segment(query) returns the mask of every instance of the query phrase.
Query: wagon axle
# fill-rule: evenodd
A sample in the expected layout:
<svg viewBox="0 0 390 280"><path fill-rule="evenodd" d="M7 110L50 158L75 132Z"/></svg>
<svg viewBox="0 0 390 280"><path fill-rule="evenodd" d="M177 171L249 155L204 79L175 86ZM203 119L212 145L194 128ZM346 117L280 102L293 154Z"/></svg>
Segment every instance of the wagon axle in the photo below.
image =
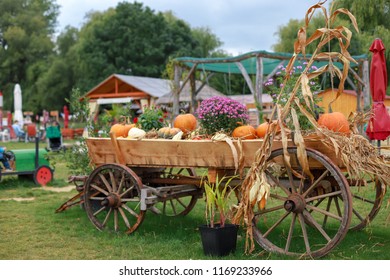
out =
<svg viewBox="0 0 390 280"><path fill-rule="evenodd" d="M289 212L298 213L303 213L304 209L305 209L306 205L305 199L300 195L296 193L292 193L285 202L284 205L285 210Z"/></svg>
<svg viewBox="0 0 390 280"><path fill-rule="evenodd" d="M115 208L119 208L122 204L122 203L121 199L119 195L115 193L111 193L111 194L102 200L101 205L103 206Z"/></svg>

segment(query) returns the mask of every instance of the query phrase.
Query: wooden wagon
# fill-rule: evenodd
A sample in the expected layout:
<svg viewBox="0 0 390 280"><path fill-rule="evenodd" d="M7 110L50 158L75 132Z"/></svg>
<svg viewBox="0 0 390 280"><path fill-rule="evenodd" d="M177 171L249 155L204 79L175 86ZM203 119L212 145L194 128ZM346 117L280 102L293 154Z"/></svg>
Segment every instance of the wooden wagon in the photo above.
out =
<svg viewBox="0 0 390 280"><path fill-rule="evenodd" d="M131 233L140 226L148 210L170 216L187 215L203 195L202 178L195 173L198 168L207 169L210 181L217 175L232 175L237 167L237 159L228 143L222 141L200 140L184 140L178 141L159 139L130 140L112 137L110 138L86 138L90 158L95 168L89 175L82 179L82 184L78 186L81 199L90 220L98 230L109 229ZM317 258L325 255L341 242L349 229L362 229L375 217L381 205L384 189L379 182L350 178L335 154L320 141L306 141L307 155L313 177L305 175L297 160L297 149L291 141L289 151L291 165L284 165L282 143L274 140L272 144L272 152L268 160L266 173L268 182L271 186L271 192L265 209L255 211L253 222L253 232L255 241L267 251L300 257L305 256ZM237 140L233 142L243 159L244 171L249 169L253 163L255 154L262 144L262 140L242 140L239 148ZM239 186L244 178L232 180L233 185Z"/></svg>

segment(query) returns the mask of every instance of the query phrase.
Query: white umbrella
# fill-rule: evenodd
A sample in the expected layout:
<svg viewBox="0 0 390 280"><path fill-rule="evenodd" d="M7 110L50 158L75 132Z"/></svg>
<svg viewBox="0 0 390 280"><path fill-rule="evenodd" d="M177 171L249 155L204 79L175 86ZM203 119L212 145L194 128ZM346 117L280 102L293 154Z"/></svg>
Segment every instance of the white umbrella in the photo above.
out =
<svg viewBox="0 0 390 280"><path fill-rule="evenodd" d="M22 103L22 93L21 88L19 84L16 84L14 88L14 120L18 120L20 126L23 126L23 122Z"/></svg>

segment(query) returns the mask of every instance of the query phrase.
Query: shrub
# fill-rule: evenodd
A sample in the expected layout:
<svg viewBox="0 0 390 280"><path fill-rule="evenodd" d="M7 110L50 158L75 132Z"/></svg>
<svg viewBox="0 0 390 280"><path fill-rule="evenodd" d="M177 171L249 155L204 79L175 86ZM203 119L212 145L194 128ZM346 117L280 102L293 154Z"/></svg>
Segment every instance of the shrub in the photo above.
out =
<svg viewBox="0 0 390 280"><path fill-rule="evenodd" d="M149 131L153 129L157 130L167 125L167 122L163 111L159 108L151 107L152 108L145 107L143 113L138 117L137 121L137 125L141 128L146 131Z"/></svg>

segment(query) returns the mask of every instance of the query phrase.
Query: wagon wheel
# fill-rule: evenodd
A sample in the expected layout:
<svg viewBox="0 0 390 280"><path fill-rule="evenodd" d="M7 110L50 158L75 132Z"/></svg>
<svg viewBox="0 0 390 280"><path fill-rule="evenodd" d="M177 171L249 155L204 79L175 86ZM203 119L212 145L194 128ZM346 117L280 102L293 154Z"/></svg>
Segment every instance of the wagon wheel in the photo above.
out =
<svg viewBox="0 0 390 280"><path fill-rule="evenodd" d="M184 216L188 214L194 207L199 197L198 193L184 197L173 197L159 202L154 205L154 212L156 212L164 215L173 217L176 216ZM197 175L194 168L166 168L160 175L161 178L168 178L174 180L179 180L183 176L189 176L193 177ZM160 187L163 185L159 185Z"/></svg>
<svg viewBox="0 0 390 280"><path fill-rule="evenodd" d="M267 162L268 166L266 172L268 182L271 186L270 195L265 209L255 212L254 225L253 231L255 240L265 249L269 251L296 257L310 257L317 258L325 255L335 247L346 236L352 213L352 200L348 184L345 177L337 166L332 163L326 156L312 149L306 150L313 179L303 173L297 159L297 147L292 147L287 149L291 159L291 168L284 165L283 156L283 149L279 149L272 152Z"/></svg>
<svg viewBox="0 0 390 280"><path fill-rule="evenodd" d="M124 231L128 234L132 233L139 227L143 220L146 212L140 209L140 202L142 183L138 176L129 168L123 165L115 164L106 164L98 167L90 174L85 184L85 198L84 205L89 219L95 226L98 230L109 229L116 231Z"/></svg>
<svg viewBox="0 0 390 280"><path fill-rule="evenodd" d="M350 229L355 230L360 230L366 227L375 217L379 211L386 191L386 187L375 177L373 180L366 181L367 185L363 186L359 185L358 180L349 180L349 183L353 201L353 212L350 227Z"/></svg>

